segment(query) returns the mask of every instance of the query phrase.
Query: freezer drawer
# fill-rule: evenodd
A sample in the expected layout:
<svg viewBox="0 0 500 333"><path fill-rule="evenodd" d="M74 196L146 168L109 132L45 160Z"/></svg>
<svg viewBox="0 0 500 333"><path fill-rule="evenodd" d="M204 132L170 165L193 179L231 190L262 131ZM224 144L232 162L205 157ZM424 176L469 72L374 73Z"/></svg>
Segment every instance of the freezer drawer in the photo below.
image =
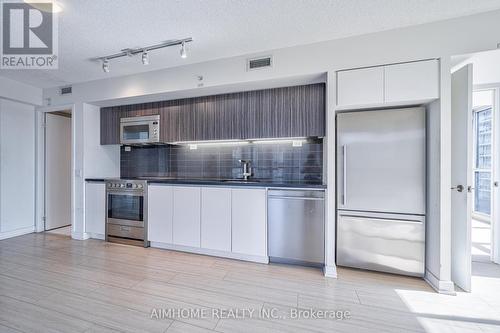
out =
<svg viewBox="0 0 500 333"><path fill-rule="evenodd" d="M132 239L138 239L143 240L144 238L144 228L140 227L135 227L123 225L112 224L108 224L107 233L110 236L127 238Z"/></svg>
<svg viewBox="0 0 500 333"><path fill-rule="evenodd" d="M268 248L270 261L292 263L319 266L323 266L324 262L324 191L284 190L270 190L268 193Z"/></svg>
<svg viewBox="0 0 500 333"><path fill-rule="evenodd" d="M337 265L414 276L424 276L425 243L425 216L417 216L394 214L380 214L357 212L342 211L338 213L337 244Z"/></svg>

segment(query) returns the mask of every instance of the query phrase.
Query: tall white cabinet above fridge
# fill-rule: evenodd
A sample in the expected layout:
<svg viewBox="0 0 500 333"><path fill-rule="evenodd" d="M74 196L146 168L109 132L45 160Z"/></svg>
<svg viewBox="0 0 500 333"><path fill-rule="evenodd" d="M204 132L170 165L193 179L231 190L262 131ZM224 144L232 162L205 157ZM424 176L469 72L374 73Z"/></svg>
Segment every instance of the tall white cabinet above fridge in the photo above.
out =
<svg viewBox="0 0 500 333"><path fill-rule="evenodd" d="M415 276L424 276L425 243L425 201L426 197L425 182L426 173L425 108L417 107L413 108L349 112L337 114L337 265Z"/></svg>

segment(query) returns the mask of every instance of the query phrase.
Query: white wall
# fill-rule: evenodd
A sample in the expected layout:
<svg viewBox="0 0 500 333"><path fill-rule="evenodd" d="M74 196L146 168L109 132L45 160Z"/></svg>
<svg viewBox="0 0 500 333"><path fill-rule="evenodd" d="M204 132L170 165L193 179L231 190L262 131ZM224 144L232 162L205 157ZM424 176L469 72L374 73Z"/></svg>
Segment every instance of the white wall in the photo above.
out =
<svg viewBox="0 0 500 333"><path fill-rule="evenodd" d="M473 55L469 62L473 63L473 81L474 85L483 85L500 83L500 50L494 50L496 51L484 52Z"/></svg>
<svg viewBox="0 0 500 333"><path fill-rule="evenodd" d="M18 101L28 104L35 105L42 105L42 89L35 87L16 81L0 76L0 98L11 100Z"/></svg>
<svg viewBox="0 0 500 333"><path fill-rule="evenodd" d="M433 146L431 152L433 159L431 174L437 176L432 181L433 201L428 221L436 231L429 239L428 269L437 281L433 284L439 288L439 284L450 286L449 232L450 228L449 206L450 196L450 168L449 153L450 143L449 66L450 55L470 53L496 48L500 38L490 32L500 30L500 10L477 15L350 38L263 52L274 56L274 67L270 70L246 72L245 61L248 55L111 79L75 84L72 96L60 96L57 89L45 89L44 98L50 97L53 104L90 102L109 105L131 101L135 98L155 100L202 95L215 90L226 91L247 86L253 88L258 86L257 82L266 83L276 79L282 83L300 76L317 76L328 72L328 104L327 151L328 166L327 181L328 185L327 260L327 273L335 275L333 260L335 244L335 217L333 213L335 205L335 166L333 162L335 123L332 116L335 112L335 88L334 79L336 70L431 58L440 58L445 66L441 68L441 87L442 99L432 113ZM197 75L204 75L203 88L198 88Z"/></svg>
<svg viewBox="0 0 500 333"><path fill-rule="evenodd" d="M0 99L0 239L16 236L34 231L35 217L35 114L33 106L4 99Z"/></svg>
<svg viewBox="0 0 500 333"><path fill-rule="evenodd" d="M84 178L95 178L118 177L120 176L120 145L100 145L100 108L97 106L89 104L83 104L84 141L84 157L83 174Z"/></svg>

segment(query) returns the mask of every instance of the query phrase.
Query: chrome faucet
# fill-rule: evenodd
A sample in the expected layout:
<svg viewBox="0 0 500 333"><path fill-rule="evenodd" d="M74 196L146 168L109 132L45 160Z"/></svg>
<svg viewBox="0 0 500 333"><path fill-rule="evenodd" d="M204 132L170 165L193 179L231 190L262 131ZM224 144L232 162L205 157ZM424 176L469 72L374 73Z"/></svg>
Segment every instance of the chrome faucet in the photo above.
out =
<svg viewBox="0 0 500 333"><path fill-rule="evenodd" d="M250 166L251 162L250 160L240 160L238 161L242 164L243 170L243 174L242 172L243 178L244 180L248 180L252 175L252 171Z"/></svg>

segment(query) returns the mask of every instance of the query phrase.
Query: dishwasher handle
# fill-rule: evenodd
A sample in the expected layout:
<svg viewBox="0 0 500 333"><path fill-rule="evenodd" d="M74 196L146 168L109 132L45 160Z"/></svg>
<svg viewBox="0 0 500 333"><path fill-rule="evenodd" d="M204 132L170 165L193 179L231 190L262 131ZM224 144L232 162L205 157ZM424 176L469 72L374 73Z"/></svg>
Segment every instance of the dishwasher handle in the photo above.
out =
<svg viewBox="0 0 500 333"><path fill-rule="evenodd" d="M300 200L317 201L324 201L324 198L307 197L303 197L285 196L269 196L269 199L273 199L274 200L279 199L296 200Z"/></svg>
<svg viewBox="0 0 500 333"><path fill-rule="evenodd" d="M324 200L324 190L268 190L268 196L270 199L273 198L298 199L317 199Z"/></svg>

